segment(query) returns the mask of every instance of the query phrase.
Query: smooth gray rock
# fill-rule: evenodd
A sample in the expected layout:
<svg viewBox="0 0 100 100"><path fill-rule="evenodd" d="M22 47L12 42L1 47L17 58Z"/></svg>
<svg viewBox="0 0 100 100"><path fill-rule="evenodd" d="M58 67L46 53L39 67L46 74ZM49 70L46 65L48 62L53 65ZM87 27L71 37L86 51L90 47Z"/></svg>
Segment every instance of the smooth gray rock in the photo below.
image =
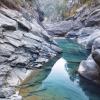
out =
<svg viewBox="0 0 100 100"><path fill-rule="evenodd" d="M46 29L49 33L51 35L64 36L67 32L71 30L73 26L73 21L71 20L67 21L63 21L55 23L51 24L53 23L49 24L46 24L45 27Z"/></svg>
<svg viewBox="0 0 100 100"><path fill-rule="evenodd" d="M98 71L99 68L97 64L95 62L91 56L91 54L87 60L84 60L80 63L78 71L80 75L81 75L87 79L93 81L91 82L99 83L100 85L99 76L100 78L99 73L99 69Z"/></svg>
<svg viewBox="0 0 100 100"><path fill-rule="evenodd" d="M92 52L92 56L94 60L97 64L99 67L99 72L100 70L100 49L96 49L96 50Z"/></svg>

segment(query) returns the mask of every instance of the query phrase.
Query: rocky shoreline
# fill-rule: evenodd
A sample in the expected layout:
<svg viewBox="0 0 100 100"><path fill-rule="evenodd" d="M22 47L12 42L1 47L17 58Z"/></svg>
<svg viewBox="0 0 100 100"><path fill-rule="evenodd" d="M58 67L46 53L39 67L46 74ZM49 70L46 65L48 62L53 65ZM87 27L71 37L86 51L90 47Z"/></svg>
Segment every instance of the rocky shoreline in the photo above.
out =
<svg viewBox="0 0 100 100"><path fill-rule="evenodd" d="M20 100L23 98L20 96L18 96L18 91L16 94L15 86L17 86L31 73L33 68L39 68L50 59L52 58L62 51L53 39L53 37L57 36L58 37L64 37L76 40L78 43L82 45L91 52L91 53L87 59L81 62L78 70L79 74L88 79L98 84L100 84L100 59L99 61L100 55L100 5L89 7L86 5L84 5L76 11L76 15L66 19L66 20L54 23L48 23L42 24L43 18L44 20L43 12L41 12L39 8L35 5L35 9L33 6L31 1L27 2L25 1L22 6L15 6L16 2L11 3L11 0L9 0L12 8L10 8L9 4L6 6L5 0L4 1L0 1L0 49L0 100Z"/></svg>
<svg viewBox="0 0 100 100"><path fill-rule="evenodd" d="M89 6L86 4L84 5L78 9L77 8L76 15L73 16L68 18L64 21L57 22L55 23L51 23L44 25L49 34L53 35L51 36L56 36L60 37L62 36L67 38L72 39L76 41L80 44L84 46L85 48L91 52L88 58L80 63L79 69L78 70L79 74L89 80L90 80L95 83L100 85L100 5L99 3L96 5Z"/></svg>

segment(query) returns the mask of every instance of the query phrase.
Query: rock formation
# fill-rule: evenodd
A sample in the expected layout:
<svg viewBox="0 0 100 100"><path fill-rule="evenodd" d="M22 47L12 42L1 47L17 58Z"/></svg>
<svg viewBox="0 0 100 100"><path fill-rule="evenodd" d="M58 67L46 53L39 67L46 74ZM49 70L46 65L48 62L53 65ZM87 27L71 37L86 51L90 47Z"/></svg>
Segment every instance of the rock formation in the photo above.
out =
<svg viewBox="0 0 100 100"><path fill-rule="evenodd" d="M78 43L82 45L87 49L90 51L91 51L91 53L89 57L88 59L87 57L87 60L81 62L79 67L78 71L80 74L81 75L87 79L88 79L98 84L100 84L100 58L99 60L100 56L99 54L100 50L100 46L99 48L100 42L100 38L99 40L100 34L100 17L99 19L100 13L100 6L98 3L98 6L94 6L90 7L86 6L82 7L82 10L78 9L78 12L76 14L73 18L74 23L71 31L67 32L66 37L68 38L72 38L76 40L77 40ZM75 26L75 23L80 23L79 28L77 24Z"/></svg>
<svg viewBox="0 0 100 100"><path fill-rule="evenodd" d="M31 69L35 67L39 67L41 66L51 58L55 56L56 56L56 54L61 52L61 50L52 40L52 38L44 28L43 28L41 23L42 19L41 13L39 9L33 7L31 0L27 1L23 0L19 1L19 0L12 1L14 0L1 0L0 3L0 100L12 100L15 96L16 95L12 96L14 93L15 95L15 86L20 84L21 81L25 79L25 78L31 71L27 70L30 69ZM22 98L20 96L16 97L17 98L13 100L19 100ZM15 4L18 3L18 5Z"/></svg>
<svg viewBox="0 0 100 100"><path fill-rule="evenodd" d="M78 72L84 77L92 81L100 84L100 66L100 60L99 62L100 54L100 23L100 4L98 0L94 1L88 0L89 2L89 4L84 4L79 8L76 10L76 14L73 16L68 18L64 21L56 22L57 23L52 23L44 25L49 34L51 34L53 36L65 36L67 38L73 39L77 40L78 43L82 45L91 52L90 57L86 60L81 62ZM91 4L91 6L88 5Z"/></svg>

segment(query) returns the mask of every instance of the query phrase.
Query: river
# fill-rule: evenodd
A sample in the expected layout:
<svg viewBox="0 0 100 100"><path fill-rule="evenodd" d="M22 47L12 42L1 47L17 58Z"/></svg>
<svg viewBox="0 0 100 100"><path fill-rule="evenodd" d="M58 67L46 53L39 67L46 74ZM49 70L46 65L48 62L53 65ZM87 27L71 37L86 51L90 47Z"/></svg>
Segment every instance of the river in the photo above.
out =
<svg viewBox="0 0 100 100"><path fill-rule="evenodd" d="M92 83L81 77L79 75L77 72L77 69L81 60L82 60L86 59L89 53L85 48L78 44L74 41L67 39L69 40L63 39L56 39L56 40L59 45L63 50L63 53L52 59L47 63L40 69L34 69L32 73L22 84L19 89L20 95L24 96L23 97L23 100L100 100L100 88Z"/></svg>

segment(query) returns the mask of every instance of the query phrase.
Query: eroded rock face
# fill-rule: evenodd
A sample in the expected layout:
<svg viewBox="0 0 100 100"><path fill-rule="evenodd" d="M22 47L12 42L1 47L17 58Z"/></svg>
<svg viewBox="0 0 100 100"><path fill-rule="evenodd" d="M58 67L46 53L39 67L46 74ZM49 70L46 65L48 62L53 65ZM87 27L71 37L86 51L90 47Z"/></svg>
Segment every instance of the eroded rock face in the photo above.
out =
<svg viewBox="0 0 100 100"><path fill-rule="evenodd" d="M51 41L51 37L46 30L42 28L42 26L38 24L37 20L33 18L33 19L31 22L26 19L20 12L14 10L2 8L0 8L0 98L10 98L15 91L14 88L10 88L11 85L16 86L14 85L19 85L20 81L22 81L26 77L28 72L27 69L31 69L35 67L38 67L46 62L51 58L55 56L59 52L60 54L61 50L61 49ZM16 78L16 82L14 84L14 78ZM5 86L6 84L6 88ZM17 98L16 100L18 100Z"/></svg>

